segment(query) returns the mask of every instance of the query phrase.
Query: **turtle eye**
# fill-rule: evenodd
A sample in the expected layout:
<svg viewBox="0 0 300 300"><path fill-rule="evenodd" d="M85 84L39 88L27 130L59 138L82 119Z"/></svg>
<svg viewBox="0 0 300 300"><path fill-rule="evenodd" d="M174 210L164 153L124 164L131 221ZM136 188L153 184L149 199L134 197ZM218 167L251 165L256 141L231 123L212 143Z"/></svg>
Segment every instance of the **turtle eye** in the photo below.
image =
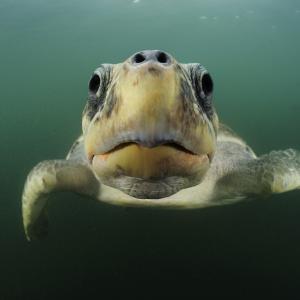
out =
<svg viewBox="0 0 300 300"><path fill-rule="evenodd" d="M205 112L209 115L213 114L212 104L213 86L213 82L212 78L208 72L202 65L198 64L191 64L190 67L190 77L194 88L195 94L196 97L199 104Z"/></svg>
<svg viewBox="0 0 300 300"><path fill-rule="evenodd" d="M199 68L199 72L197 69L195 76L194 74L194 82L193 82L197 98L200 103L204 102L211 101L213 90L213 82L211 77L207 71L204 71L200 69Z"/></svg>
<svg viewBox="0 0 300 300"><path fill-rule="evenodd" d="M100 76L98 74L94 74L90 80L89 83L89 91L92 95L96 95L99 89L101 80L100 81Z"/></svg>
<svg viewBox="0 0 300 300"><path fill-rule="evenodd" d="M206 72L205 72L201 74L200 81L201 89L205 96L206 97L210 96L212 94L213 90L213 82L211 76Z"/></svg>

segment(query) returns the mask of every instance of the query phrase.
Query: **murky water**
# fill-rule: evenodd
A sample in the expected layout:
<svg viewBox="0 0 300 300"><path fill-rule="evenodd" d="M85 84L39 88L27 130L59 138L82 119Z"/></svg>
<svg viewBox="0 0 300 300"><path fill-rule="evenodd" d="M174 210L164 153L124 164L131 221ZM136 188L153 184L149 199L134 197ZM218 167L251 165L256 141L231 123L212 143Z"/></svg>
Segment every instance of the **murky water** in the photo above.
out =
<svg viewBox="0 0 300 300"><path fill-rule="evenodd" d="M163 295L172 296L181 292L185 293L185 299L191 299L190 292L199 291L195 296L216 295L239 295L242 299L264 293L270 297L279 293L289 298L295 293L300 277L300 192L294 192L232 206L192 211L166 211L112 207L75 195L61 194L54 197L49 207L50 235L45 241L29 243L25 240L21 221L20 198L26 174L34 164L45 159L62 158L81 129L81 114L87 94L87 83L94 68L104 62L118 63L140 49L164 49L183 62L199 62L205 65L212 74L215 84L215 104L221 120L231 126L260 154L276 149L295 148L300 150L300 76L300 1L261 0L241 1L237 0L173 1L169 0L69 1L16 1L1 0L0 5L0 70L1 194L0 225L0 299L70 299L76 295L88 300L94 294L105 298L104 291L124 297L137 295L142 300L147 294L157 298Z"/></svg>

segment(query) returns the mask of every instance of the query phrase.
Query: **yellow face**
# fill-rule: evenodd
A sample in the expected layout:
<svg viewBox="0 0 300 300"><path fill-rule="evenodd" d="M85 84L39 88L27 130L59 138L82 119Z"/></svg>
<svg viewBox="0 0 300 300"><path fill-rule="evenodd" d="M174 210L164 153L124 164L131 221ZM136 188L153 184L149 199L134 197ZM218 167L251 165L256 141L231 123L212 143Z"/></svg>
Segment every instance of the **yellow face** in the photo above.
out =
<svg viewBox="0 0 300 300"><path fill-rule="evenodd" d="M86 154L93 169L101 182L119 189L126 193L138 198L161 198L177 192L182 189L199 183L208 169L215 150L217 123L217 118L211 105L212 81L204 68L197 64L183 65L176 62L174 58L164 52L147 50L134 55L121 64L113 65L104 65L95 71L89 86L90 90L89 99L83 115L83 128Z"/></svg>

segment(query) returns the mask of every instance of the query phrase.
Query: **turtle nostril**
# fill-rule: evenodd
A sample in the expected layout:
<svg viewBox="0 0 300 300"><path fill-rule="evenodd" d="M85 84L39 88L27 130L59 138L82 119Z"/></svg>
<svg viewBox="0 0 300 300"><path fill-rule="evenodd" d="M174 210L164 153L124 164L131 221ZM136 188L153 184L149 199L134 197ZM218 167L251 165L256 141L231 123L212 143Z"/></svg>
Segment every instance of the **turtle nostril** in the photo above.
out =
<svg viewBox="0 0 300 300"><path fill-rule="evenodd" d="M163 63L167 63L168 61L168 55L167 57L166 53L162 52L158 52L156 56L158 62Z"/></svg>
<svg viewBox="0 0 300 300"><path fill-rule="evenodd" d="M141 63L145 61L145 56L143 54L139 53L137 53L133 58L133 62L136 63Z"/></svg>
<svg viewBox="0 0 300 300"><path fill-rule="evenodd" d="M163 66L167 66L172 64L172 57L165 52L160 50L145 50L137 53L133 55L130 59L129 63L136 66L137 67L141 66L144 64L149 62L162 64Z"/></svg>

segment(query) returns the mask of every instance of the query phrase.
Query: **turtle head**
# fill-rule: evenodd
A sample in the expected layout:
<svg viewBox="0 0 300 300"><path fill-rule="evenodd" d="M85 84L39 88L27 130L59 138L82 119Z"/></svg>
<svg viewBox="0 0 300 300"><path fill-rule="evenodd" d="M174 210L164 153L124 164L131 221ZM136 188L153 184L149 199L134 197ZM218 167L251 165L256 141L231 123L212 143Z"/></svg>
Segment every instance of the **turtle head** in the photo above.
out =
<svg viewBox="0 0 300 300"><path fill-rule="evenodd" d="M99 180L105 184L116 188L136 198L156 199L169 196L183 189L200 183L209 167L215 151L218 120L212 104L213 83L211 77L205 68L199 64L180 64L170 55L162 51L152 50L146 50L135 54L122 63L118 64L104 64L96 69L89 82L89 94L82 121L85 150L90 163Z"/></svg>

